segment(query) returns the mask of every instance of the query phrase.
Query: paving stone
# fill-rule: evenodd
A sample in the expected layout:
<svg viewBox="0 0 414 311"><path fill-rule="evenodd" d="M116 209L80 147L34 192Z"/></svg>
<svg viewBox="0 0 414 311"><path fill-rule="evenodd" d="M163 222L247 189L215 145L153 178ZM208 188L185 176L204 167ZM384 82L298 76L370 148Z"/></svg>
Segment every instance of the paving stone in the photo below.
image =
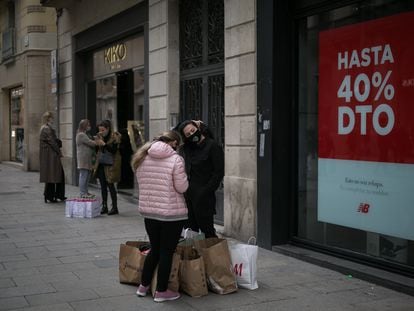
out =
<svg viewBox="0 0 414 311"><path fill-rule="evenodd" d="M89 289L84 289L80 290L64 291L46 294L30 295L25 297L31 306L40 305L55 304L65 302L69 303L70 302L86 300L95 299L99 297L93 290Z"/></svg>
<svg viewBox="0 0 414 311"><path fill-rule="evenodd" d="M25 298L23 297L14 297L12 298L1 298L0 301L0 310L15 310L16 308L20 308L28 306L28 304Z"/></svg>

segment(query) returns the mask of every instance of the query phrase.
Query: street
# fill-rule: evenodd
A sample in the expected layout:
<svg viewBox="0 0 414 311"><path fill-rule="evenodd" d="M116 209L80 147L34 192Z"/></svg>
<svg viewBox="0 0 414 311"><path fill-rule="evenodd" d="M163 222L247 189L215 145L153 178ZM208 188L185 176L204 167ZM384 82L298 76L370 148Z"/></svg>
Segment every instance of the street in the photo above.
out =
<svg viewBox="0 0 414 311"><path fill-rule="evenodd" d="M27 172L5 164L0 164L0 310L185 310L382 310L414 310L414 297L401 293L271 251L259 249L258 268L259 289L252 291L241 289L236 293L222 296L210 292L206 297L193 298L183 294L178 301L156 303L149 297L139 298L135 295L136 287L118 283L118 253L120 244L129 240L143 240L146 235L142 217L137 213L137 203L128 195L119 195L119 215L105 216L89 219L66 218L64 214L65 203L43 203L43 184L39 184L39 173ZM77 187L66 185L66 196L74 196L79 192ZM91 192L99 194L98 189L91 188Z"/></svg>

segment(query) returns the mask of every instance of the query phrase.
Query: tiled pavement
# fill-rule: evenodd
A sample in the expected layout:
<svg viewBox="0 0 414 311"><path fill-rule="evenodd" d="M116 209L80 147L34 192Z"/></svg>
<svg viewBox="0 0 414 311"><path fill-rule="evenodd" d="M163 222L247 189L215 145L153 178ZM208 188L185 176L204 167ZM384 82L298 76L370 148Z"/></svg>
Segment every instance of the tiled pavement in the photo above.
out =
<svg viewBox="0 0 414 311"><path fill-rule="evenodd" d="M253 291L241 290L233 294L222 296L213 293L201 298L194 298L184 295L177 301L156 304L150 297L136 298L134 286L123 285L118 282L118 258L119 244L128 240L143 239L145 235L143 220L136 211L136 203L128 196L119 196L120 215L99 217L91 219L76 219L64 218L64 203L44 204L42 195L43 185L38 183L39 175L35 172L25 172L8 165L0 164L0 310L171 310L365 310L414 310L414 297L385 288L277 253L260 249L258 263L258 273L259 289ZM75 195L79 189L67 184L67 195Z"/></svg>

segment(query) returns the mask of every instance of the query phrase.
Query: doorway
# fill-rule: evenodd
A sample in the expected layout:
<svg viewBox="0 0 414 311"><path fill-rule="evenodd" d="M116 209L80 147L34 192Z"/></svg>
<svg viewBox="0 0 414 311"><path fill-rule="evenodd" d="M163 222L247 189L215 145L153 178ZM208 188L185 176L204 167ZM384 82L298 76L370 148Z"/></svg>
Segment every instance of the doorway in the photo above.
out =
<svg viewBox="0 0 414 311"><path fill-rule="evenodd" d="M123 189L127 191L134 189L134 175L130 165L131 158L133 154L145 141L144 105L145 101L145 94L144 71L143 67L142 68L130 69L102 77L88 83L88 117L96 121L90 123L100 124L98 123L106 119L111 121L113 129L121 134L121 142L119 148L122 160L121 169L121 179L117 186L119 189Z"/></svg>

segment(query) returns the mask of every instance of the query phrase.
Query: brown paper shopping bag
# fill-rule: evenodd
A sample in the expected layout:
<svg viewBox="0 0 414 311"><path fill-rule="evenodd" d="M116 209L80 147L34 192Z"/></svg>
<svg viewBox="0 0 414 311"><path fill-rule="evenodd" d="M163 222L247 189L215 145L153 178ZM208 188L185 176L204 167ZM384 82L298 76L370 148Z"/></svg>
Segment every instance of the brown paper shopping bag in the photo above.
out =
<svg viewBox="0 0 414 311"><path fill-rule="evenodd" d="M179 288L179 274L181 259L180 260L180 255L176 253L174 253L172 263L171 270L168 282L168 289L172 290L173 291L178 292ZM157 267L154 273L151 284L151 292L154 297L156 289L157 284L158 266Z"/></svg>
<svg viewBox="0 0 414 311"><path fill-rule="evenodd" d="M124 244L120 244L119 257L119 279L120 283L124 283L137 285L140 284L141 280L142 271L144 264L146 256L140 251L139 247L146 245L149 247L149 242L137 241L129 241Z"/></svg>
<svg viewBox="0 0 414 311"><path fill-rule="evenodd" d="M204 296L208 294L208 290L206 280L204 260L192 246L178 246L177 251L181 256L180 274L179 275L180 285L180 289L192 297L199 297Z"/></svg>
<svg viewBox="0 0 414 311"><path fill-rule="evenodd" d="M194 244L196 248L202 255L205 265L208 287L214 292L220 294L228 294L237 291L237 284L235 276L232 270L232 266L231 259L227 242L225 239L215 238L208 238L204 240L194 241Z"/></svg>

